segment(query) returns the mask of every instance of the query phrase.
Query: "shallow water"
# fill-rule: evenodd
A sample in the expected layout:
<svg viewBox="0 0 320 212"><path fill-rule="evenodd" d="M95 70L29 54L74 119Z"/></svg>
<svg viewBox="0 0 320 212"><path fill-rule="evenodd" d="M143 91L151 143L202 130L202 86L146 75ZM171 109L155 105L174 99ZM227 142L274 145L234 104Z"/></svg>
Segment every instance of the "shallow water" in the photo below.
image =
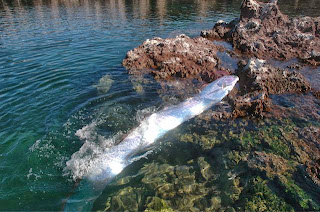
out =
<svg viewBox="0 0 320 212"><path fill-rule="evenodd" d="M138 79L128 75L120 64L127 51L137 46L147 38L156 37L171 37L183 33L189 36L198 36L201 30L211 28L218 19L231 20L239 15L240 0L218 0L214 1L196 0L171 1L167 0L152 1L148 0L133 1L117 0L71 1L66 0L10 1L1 0L0 5L0 210L61 210L64 202L74 190L74 183L72 179L80 177L85 173L87 165L108 146L118 142L130 130L136 126L142 118L166 104L159 96L157 90L160 86L150 78ZM316 16L320 7L312 1L297 1L293 4L284 1L282 8L290 15L296 15L300 13L299 7L303 8L303 13ZM78 167L66 167L66 162L70 160L73 153L78 152L81 147L85 148L81 159L76 159ZM311 7L306 7L304 2L310 2Z"/></svg>

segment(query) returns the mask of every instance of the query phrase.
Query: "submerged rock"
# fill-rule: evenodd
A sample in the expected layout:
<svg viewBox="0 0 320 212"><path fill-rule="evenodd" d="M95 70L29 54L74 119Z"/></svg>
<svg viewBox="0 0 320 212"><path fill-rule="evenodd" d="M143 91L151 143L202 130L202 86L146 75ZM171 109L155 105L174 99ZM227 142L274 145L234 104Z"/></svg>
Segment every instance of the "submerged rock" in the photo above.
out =
<svg viewBox="0 0 320 212"><path fill-rule="evenodd" d="M167 146L162 146L161 151L151 156L134 172L129 180L125 177L117 187L110 187L106 189L105 204L101 207L108 211L120 210L125 211L236 211L273 211L320 210L319 188L319 181L319 136L320 122L303 122L294 118L290 119L272 119L266 118L262 120L238 119L232 120L209 120L205 117L199 117L188 125L186 131L180 133L179 139Z"/></svg>
<svg viewBox="0 0 320 212"><path fill-rule="evenodd" d="M227 23L220 21L216 23L212 30L202 31L201 36L208 38L219 39L223 39L231 42L234 47L243 53L260 58L273 58L283 60L287 60L293 58L298 58L313 65L320 65L320 18L303 17L295 18L291 18L281 13L277 4L277 1L270 1L269 3L265 3L254 0L244 0L241 6L241 13L239 18Z"/></svg>
<svg viewBox="0 0 320 212"><path fill-rule="evenodd" d="M275 175L280 174L284 174L288 172L293 170L294 165L298 165L296 164L290 164L289 161L279 156L272 153L260 152L253 152L250 156L248 160L248 166L252 169L256 169L260 171L264 171L269 177L273 177Z"/></svg>
<svg viewBox="0 0 320 212"><path fill-rule="evenodd" d="M96 88L97 88L98 91L102 93L107 93L111 87L113 83L114 80L112 80L111 76L107 74L107 75L104 76L100 79L98 84L93 86Z"/></svg>
<svg viewBox="0 0 320 212"><path fill-rule="evenodd" d="M209 82L214 80L222 76L229 74L228 71L222 70L218 68L219 60L216 55L217 51L217 46L210 41L202 37L190 38L185 35L180 35L175 38L161 39L163 38L155 38L146 40L142 45L128 52L126 57L123 61L123 65L128 69L130 73L140 72L146 70L154 75L156 79L168 79L172 77L193 78L203 80Z"/></svg>

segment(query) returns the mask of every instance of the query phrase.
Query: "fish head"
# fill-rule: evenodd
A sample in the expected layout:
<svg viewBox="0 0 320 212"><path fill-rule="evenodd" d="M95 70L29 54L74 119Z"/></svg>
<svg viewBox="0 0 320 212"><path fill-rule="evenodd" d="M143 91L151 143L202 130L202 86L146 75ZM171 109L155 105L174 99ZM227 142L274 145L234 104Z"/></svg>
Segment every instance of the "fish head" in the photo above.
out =
<svg viewBox="0 0 320 212"><path fill-rule="evenodd" d="M239 81L239 77L234 75L227 75L229 76L224 76L210 83L201 91L200 96L201 98L210 99L220 99L219 101L225 96L234 88L235 84Z"/></svg>

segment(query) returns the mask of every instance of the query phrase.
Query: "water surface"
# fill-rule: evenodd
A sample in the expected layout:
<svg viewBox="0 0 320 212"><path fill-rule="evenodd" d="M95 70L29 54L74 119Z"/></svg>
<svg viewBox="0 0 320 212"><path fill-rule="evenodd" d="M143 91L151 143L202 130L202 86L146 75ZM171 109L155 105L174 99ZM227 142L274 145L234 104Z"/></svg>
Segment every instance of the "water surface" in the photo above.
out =
<svg viewBox="0 0 320 212"><path fill-rule="evenodd" d="M131 77L120 64L127 51L141 44L145 39L153 37L172 37L182 33L191 36L198 36L201 30L211 28L215 22L221 19L229 21L239 16L240 0L218 0L214 1L200 0L136 0L132 1L124 0L59 0L48 1L44 0L9 1L3 0L0 3L0 210L61 210L63 203L70 195L74 189L73 179L82 176L91 160L104 148L117 142L130 130L135 127L144 116L156 110L164 104L157 91L160 85L151 79L139 80ZM282 6L289 15L299 15L301 7L303 13L316 16L320 9L315 0L303 1L297 0L293 3L284 0ZM79 151L84 143L86 147L82 159L78 161L78 168L72 167L66 170L66 162L70 161L72 154ZM306 6L306 2L310 3L311 6Z"/></svg>

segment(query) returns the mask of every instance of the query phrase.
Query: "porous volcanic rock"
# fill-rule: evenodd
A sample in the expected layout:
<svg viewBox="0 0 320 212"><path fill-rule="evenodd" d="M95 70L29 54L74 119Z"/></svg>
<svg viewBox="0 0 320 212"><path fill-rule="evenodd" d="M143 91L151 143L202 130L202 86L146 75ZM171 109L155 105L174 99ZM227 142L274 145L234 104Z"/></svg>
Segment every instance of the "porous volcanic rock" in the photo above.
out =
<svg viewBox="0 0 320 212"><path fill-rule="evenodd" d="M251 92L244 95L239 96L235 97L237 98L231 99L231 104L233 109L232 114L233 118L239 117L252 116L259 117L263 117L263 112L268 111L270 111L269 110L271 106L271 102L267 94L262 92L263 93L258 92Z"/></svg>
<svg viewBox="0 0 320 212"><path fill-rule="evenodd" d="M144 70L148 70L154 75L156 79L168 79L172 77L193 78L210 82L222 76L230 74L229 72L218 67L219 65L219 60L216 54L218 50L218 47L208 40L202 37L192 38L182 34L174 38L163 39L157 37L152 39L148 39L140 46L128 52L126 57L123 61L124 67L128 69L131 74Z"/></svg>
<svg viewBox="0 0 320 212"><path fill-rule="evenodd" d="M276 1L271 0L270 3L264 3L253 0L244 0L241 6L241 13L240 17L228 23L219 20L212 29L201 32L201 36L214 39L223 39L231 42L235 49L240 50L242 53L260 58L273 58L283 60L287 60L293 58L298 58L303 61L308 62L313 65L320 65L320 17L315 18L307 17L290 18L280 12L279 8Z"/></svg>
<svg viewBox="0 0 320 212"><path fill-rule="evenodd" d="M279 69L274 67L270 65L264 60L253 58L246 63L239 63L239 69L237 70L237 74L241 80L239 82L241 91L245 93L255 91L261 91L270 94L293 93L303 93L310 90L311 88L309 84L306 80L303 75L295 71L290 71L283 69Z"/></svg>
<svg viewBox="0 0 320 212"><path fill-rule="evenodd" d="M304 93L310 90L311 88L309 84L301 74L294 71L290 71L273 67L264 60L252 58L248 62L244 61L239 61L239 67L236 73L239 77L239 94L230 99L233 107L233 117L253 115L258 117L263 116L263 112L269 110L271 105L272 105L269 96L271 94L296 93Z"/></svg>
<svg viewBox="0 0 320 212"><path fill-rule="evenodd" d="M312 92L315 97L319 99L320 99L320 90L312 89Z"/></svg>

